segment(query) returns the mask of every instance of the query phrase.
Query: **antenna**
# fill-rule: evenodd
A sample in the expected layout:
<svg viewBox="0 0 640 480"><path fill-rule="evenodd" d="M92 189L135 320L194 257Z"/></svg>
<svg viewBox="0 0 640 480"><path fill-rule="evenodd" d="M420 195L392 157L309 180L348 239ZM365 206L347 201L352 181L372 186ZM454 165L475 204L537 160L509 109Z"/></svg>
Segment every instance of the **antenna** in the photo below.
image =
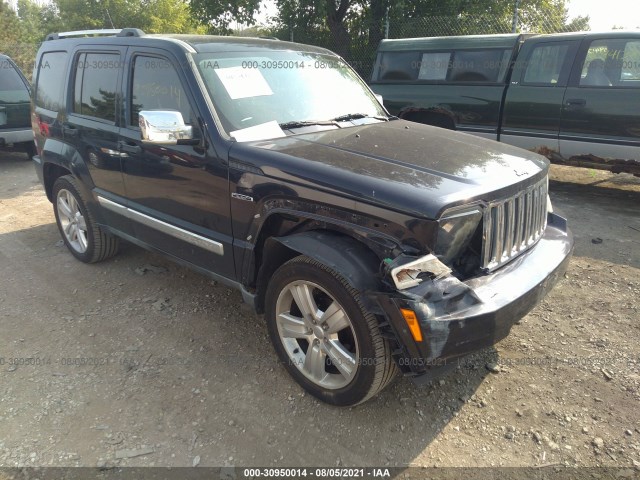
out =
<svg viewBox="0 0 640 480"><path fill-rule="evenodd" d="M112 29L115 29L115 27L113 23L112 19L109 13L107 8L105 6L104 8L105 12L111 25Z"/></svg>

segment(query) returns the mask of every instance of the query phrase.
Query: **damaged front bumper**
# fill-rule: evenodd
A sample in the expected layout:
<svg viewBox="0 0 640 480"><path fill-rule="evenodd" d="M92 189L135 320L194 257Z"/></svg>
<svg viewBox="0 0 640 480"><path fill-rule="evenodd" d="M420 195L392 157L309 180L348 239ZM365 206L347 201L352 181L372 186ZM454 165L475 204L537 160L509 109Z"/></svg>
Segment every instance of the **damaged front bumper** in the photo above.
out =
<svg viewBox="0 0 640 480"><path fill-rule="evenodd" d="M461 282L451 275L425 281L414 287L389 293L377 294L376 301L383 311L400 347L394 354L402 371L418 383L429 381L458 363L456 359L494 344L508 335L512 325L524 316L546 295L566 269L573 249L573 237L562 217L549 212L547 228L536 246L496 271ZM402 313L402 309L415 312L421 332L421 340L417 341Z"/></svg>

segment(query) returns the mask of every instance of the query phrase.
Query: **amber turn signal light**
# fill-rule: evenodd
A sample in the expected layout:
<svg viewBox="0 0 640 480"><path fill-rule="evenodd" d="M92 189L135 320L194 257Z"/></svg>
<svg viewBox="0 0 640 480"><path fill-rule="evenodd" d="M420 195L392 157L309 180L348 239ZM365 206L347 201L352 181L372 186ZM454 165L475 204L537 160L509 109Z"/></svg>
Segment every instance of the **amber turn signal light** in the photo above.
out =
<svg viewBox="0 0 640 480"><path fill-rule="evenodd" d="M417 342L422 342L423 339L422 334L417 317L414 311L407 309L400 309L401 312L408 326L413 338Z"/></svg>

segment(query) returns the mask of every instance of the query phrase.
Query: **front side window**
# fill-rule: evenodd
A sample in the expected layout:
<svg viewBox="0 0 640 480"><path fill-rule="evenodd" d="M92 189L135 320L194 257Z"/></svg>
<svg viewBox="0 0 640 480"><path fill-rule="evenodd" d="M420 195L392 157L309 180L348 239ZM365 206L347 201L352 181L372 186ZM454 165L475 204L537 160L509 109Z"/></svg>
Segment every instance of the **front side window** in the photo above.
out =
<svg viewBox="0 0 640 480"><path fill-rule="evenodd" d="M188 99L182 87L182 83L173 65L169 61L158 57L138 56L134 58L129 110L130 114L129 125L138 126L138 115L141 110L172 110L181 112L185 124L193 124L192 111Z"/></svg>
<svg viewBox="0 0 640 480"><path fill-rule="evenodd" d="M640 79L640 40L614 39L604 39L592 41L587 52L582 68L579 85L590 87L637 86Z"/></svg>
<svg viewBox="0 0 640 480"><path fill-rule="evenodd" d="M247 133L254 132L266 139L284 135L283 130L291 131L291 123L312 122L323 124L330 128L346 127L351 125L341 119L355 117L360 121L381 121L379 117L386 117L386 113L364 83L350 67L338 57L302 52L279 51L264 53L201 53L193 56L224 129L236 139L247 138Z"/></svg>
<svg viewBox="0 0 640 480"><path fill-rule="evenodd" d="M47 52L42 55L39 62L36 66L37 79L36 90L35 105L42 108L56 112L61 109L63 103L63 90L68 56L67 52L58 51L60 52Z"/></svg>
<svg viewBox="0 0 640 480"><path fill-rule="evenodd" d="M559 82L569 47L567 43L550 43L546 44L541 44L536 46L529 57L526 67L523 83L554 86Z"/></svg>
<svg viewBox="0 0 640 480"><path fill-rule="evenodd" d="M638 87L638 81L640 81L640 40L634 40L626 43L623 54L620 83L624 86L625 82L632 82L633 86Z"/></svg>
<svg viewBox="0 0 640 480"><path fill-rule="evenodd" d="M74 112L80 114L115 123L116 109L116 95L120 61L118 54L110 53L86 53L79 56L76 68L74 91Z"/></svg>

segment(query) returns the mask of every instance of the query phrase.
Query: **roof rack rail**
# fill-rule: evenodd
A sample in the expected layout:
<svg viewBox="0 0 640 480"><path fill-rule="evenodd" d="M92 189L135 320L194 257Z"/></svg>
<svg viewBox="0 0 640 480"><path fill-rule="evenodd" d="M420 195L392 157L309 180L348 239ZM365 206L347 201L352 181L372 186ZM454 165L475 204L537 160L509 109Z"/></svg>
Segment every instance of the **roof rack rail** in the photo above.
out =
<svg viewBox="0 0 640 480"><path fill-rule="evenodd" d="M54 40L71 37L92 36L106 36L129 37L140 37L146 35L142 30L135 28L124 28L122 29L105 29L85 30L54 33L48 34L45 39L45 41Z"/></svg>

